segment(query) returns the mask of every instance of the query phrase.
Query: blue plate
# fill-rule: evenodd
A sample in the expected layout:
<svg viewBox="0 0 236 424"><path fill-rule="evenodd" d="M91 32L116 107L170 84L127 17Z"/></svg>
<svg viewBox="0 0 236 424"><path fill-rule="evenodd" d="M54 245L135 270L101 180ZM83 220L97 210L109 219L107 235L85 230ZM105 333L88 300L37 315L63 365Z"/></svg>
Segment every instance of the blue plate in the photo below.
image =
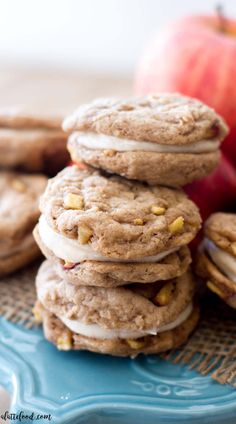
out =
<svg viewBox="0 0 236 424"><path fill-rule="evenodd" d="M193 371L189 371L186 366L174 365L155 356L145 357L141 356L134 360L99 355L86 352L60 352L44 339L41 329L28 330L19 325L15 325L1 318L0 323L0 381L12 394L12 402L11 413L19 414L22 410L21 416L11 422L38 423L52 422L59 424L129 424L190 423L236 423L236 391L230 387L220 385L209 377L204 377ZM36 419L37 414L51 414L51 422L46 418ZM22 419L22 414L31 416ZM34 416L32 421L32 412Z"/></svg>

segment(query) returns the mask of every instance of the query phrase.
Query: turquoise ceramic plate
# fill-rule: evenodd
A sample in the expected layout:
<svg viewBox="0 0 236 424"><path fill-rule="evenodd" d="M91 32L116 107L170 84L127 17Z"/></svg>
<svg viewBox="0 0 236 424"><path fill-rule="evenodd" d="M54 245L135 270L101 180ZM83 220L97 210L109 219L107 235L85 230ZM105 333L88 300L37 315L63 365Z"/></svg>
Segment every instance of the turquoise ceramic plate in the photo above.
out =
<svg viewBox="0 0 236 424"><path fill-rule="evenodd" d="M236 423L236 391L228 386L222 386L215 382L209 377L203 377L193 371L189 371L186 366L173 365L155 356L146 357L142 356L134 360L98 355L86 352L60 352L44 339L41 329L29 330L0 319L0 381L12 394L12 402L11 413L18 413L22 411L26 414L52 414L51 422L61 424L73 423L96 424L113 424L206 423ZM43 423L50 422L45 419L33 420L29 418L20 421L26 423ZM17 419L11 422L18 423L21 419Z"/></svg>

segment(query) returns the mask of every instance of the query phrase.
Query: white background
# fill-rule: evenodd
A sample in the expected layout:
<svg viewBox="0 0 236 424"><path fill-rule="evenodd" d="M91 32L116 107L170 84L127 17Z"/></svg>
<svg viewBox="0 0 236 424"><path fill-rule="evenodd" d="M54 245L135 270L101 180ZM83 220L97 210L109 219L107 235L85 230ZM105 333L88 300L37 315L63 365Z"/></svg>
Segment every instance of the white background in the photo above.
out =
<svg viewBox="0 0 236 424"><path fill-rule="evenodd" d="M169 21L177 17L194 13L213 12L218 0L0 0L0 63L19 63L24 66L35 65L86 70L97 72L131 73L145 44L152 34L157 31ZM219 0L223 5L227 15L236 17L236 0Z"/></svg>

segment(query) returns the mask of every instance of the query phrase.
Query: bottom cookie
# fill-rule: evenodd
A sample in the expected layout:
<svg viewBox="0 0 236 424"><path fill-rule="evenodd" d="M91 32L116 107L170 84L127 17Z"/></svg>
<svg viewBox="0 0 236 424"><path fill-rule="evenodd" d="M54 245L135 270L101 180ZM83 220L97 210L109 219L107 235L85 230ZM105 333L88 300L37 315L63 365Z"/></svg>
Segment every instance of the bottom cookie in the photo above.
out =
<svg viewBox="0 0 236 424"><path fill-rule="evenodd" d="M37 302L35 308L35 314L37 317L41 317L46 338L57 346L59 350L89 350L89 351L117 356L127 356L134 357L141 353L146 354L154 354L163 352L178 347L187 341L190 335L197 325L199 318L199 308L195 305L191 313L185 321L177 327L171 330L154 335L150 335L137 339L98 339L91 337L85 337L69 330L55 315L49 312L42 306L40 302Z"/></svg>

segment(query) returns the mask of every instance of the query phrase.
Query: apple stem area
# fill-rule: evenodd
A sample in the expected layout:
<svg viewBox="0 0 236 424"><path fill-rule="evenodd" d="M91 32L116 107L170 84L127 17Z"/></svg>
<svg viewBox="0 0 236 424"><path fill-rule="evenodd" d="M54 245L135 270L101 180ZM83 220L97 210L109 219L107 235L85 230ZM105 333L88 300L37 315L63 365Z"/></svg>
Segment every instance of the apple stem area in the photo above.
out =
<svg viewBox="0 0 236 424"><path fill-rule="evenodd" d="M216 12L218 17L219 25L219 31L223 33L227 32L227 18L225 17L223 8L222 4L218 4L216 7Z"/></svg>

